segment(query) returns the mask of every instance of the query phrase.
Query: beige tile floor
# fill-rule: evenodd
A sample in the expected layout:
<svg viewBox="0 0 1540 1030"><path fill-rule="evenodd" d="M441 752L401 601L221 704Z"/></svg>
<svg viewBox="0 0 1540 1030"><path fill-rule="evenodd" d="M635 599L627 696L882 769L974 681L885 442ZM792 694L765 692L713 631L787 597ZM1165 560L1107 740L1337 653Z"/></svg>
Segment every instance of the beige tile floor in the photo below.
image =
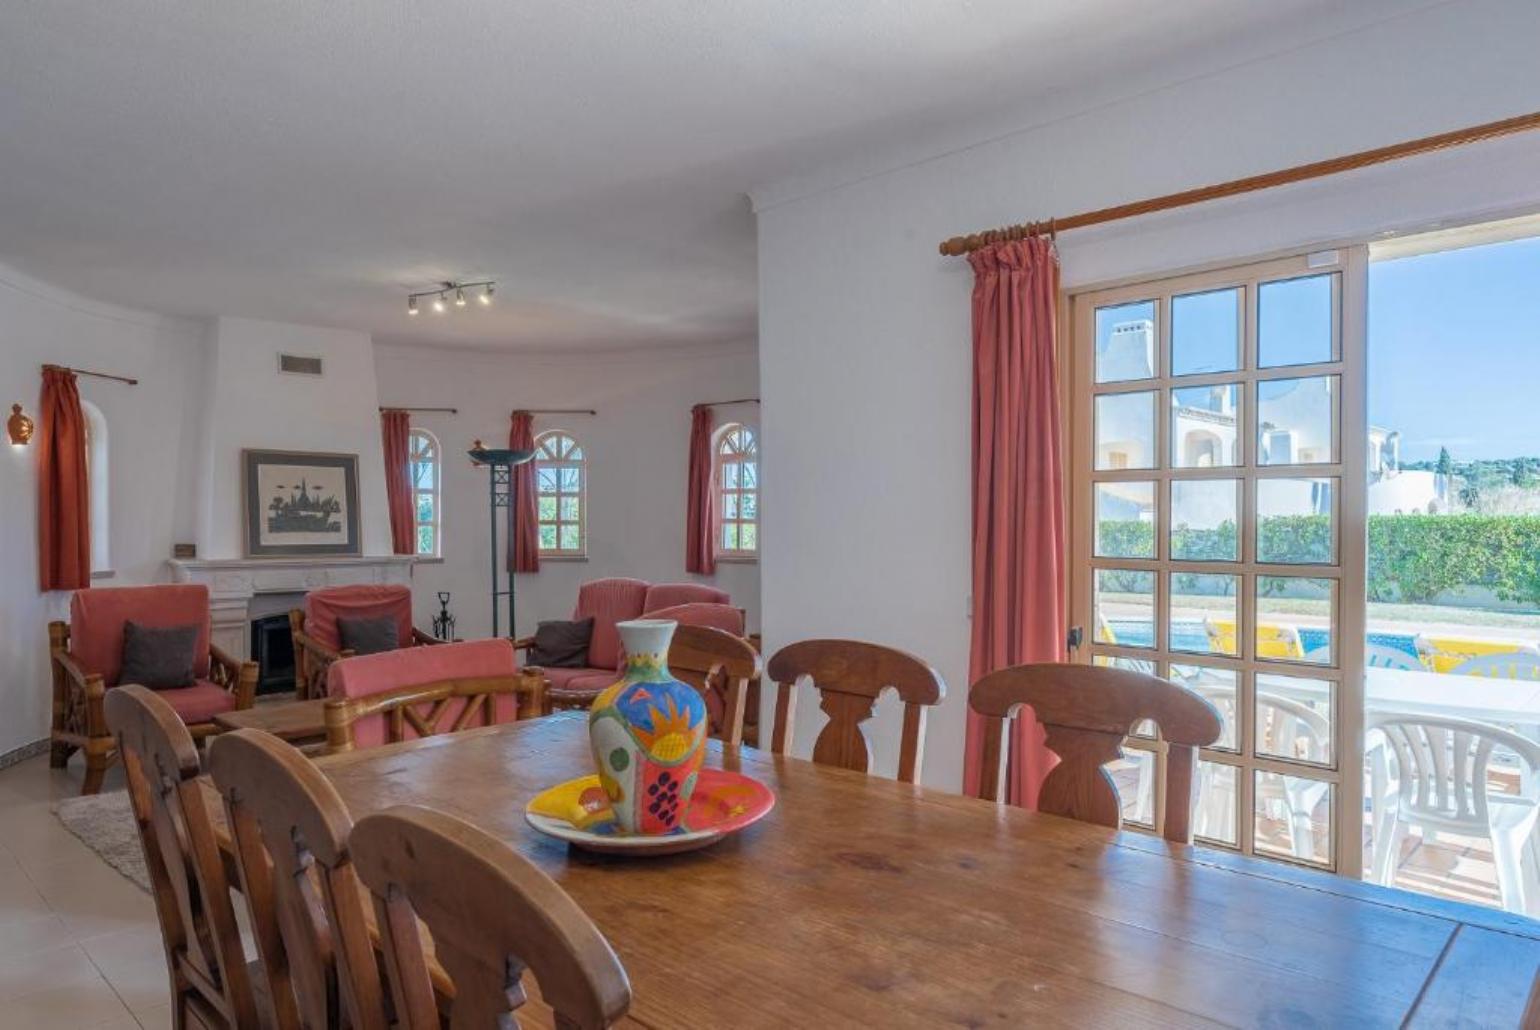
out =
<svg viewBox="0 0 1540 1030"><path fill-rule="evenodd" d="M67 771L52 771L42 756L0 771L0 1030L166 1028L171 1026L168 979L151 897L111 868L62 827L50 810L54 800L79 793L81 772L78 756ZM121 789L121 774L114 769L105 789Z"/></svg>

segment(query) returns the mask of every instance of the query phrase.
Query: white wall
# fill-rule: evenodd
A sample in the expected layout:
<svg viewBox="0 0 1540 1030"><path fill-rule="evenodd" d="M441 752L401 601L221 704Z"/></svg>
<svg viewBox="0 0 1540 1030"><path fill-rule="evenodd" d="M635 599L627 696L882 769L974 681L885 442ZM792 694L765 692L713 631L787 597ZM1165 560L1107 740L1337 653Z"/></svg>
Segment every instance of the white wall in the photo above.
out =
<svg viewBox="0 0 1540 1030"><path fill-rule="evenodd" d="M365 555L391 554L372 341L366 333L238 318L219 318L211 327L201 438L200 468L209 487L200 494L199 555L204 558L236 558L244 555L241 451L246 448L357 454L361 536ZM313 377L278 372L278 354L323 358L323 376Z"/></svg>
<svg viewBox="0 0 1540 1030"><path fill-rule="evenodd" d="M55 363L124 374L141 380L137 387L83 376L78 380L81 396L102 410L110 430L111 551L115 575L100 585L125 585L168 580L165 564L174 541L193 540L197 465L192 445L200 412L204 328L199 323L151 315L89 301L0 267L0 398L5 418L18 401L34 419L38 418L42 363ZM46 621L67 614L68 594L38 591L37 547L36 442L20 450L0 442L0 630L0 755L46 735L50 705Z"/></svg>
<svg viewBox="0 0 1540 1030"><path fill-rule="evenodd" d="M684 573L685 486L691 405L700 402L758 395L756 347L751 343L571 356L551 354L515 355L378 346L375 358L382 404L457 407L458 415L413 413L413 422L437 436L445 453L443 562L414 568L414 593L418 625L426 629L438 608L435 592L450 591L459 635L473 638L490 630L490 581L487 471L473 467L463 455L477 437L490 446L506 446L510 411L520 408L595 409L597 416L536 416L535 432L564 427L578 437L589 458L589 540L587 561L542 561L540 572L516 576L518 629L530 633L538 620L569 618L581 582L609 576L632 576L652 581L708 580L731 593L734 603L747 609L750 627L758 626L759 565L752 563L721 563L712 579ZM758 405L717 408L717 419L758 423Z"/></svg>
<svg viewBox="0 0 1540 1030"><path fill-rule="evenodd" d="M1533 59L1533 41L1540 37L1540 5L1528 0L1482 0L1421 10L1382 25L1172 86L943 157L797 198L773 185L756 196L759 219L760 341L765 479L785 493L764 510L763 624L767 650L807 635L848 635L900 645L926 656L944 673L952 692L930 723L924 780L951 789L960 785L968 651L971 271L965 261L938 257L936 243L958 232L1091 209L1341 154L1532 111L1540 98L1540 63ZM1540 208L1540 140L1514 139L1189 211L1064 235L1060 241L1066 285L1090 284L1480 213ZM875 727L879 771L893 772L899 725L890 699ZM821 716L805 698L799 710L799 749L805 753Z"/></svg>

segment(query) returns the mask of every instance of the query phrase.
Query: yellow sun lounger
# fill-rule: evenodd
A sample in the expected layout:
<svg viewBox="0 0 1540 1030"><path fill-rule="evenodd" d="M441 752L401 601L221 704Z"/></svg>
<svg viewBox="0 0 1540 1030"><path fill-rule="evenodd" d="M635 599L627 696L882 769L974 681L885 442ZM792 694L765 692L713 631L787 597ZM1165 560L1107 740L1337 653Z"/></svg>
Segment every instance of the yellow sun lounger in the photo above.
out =
<svg viewBox="0 0 1540 1030"><path fill-rule="evenodd" d="M1298 630L1292 626L1263 623L1257 627L1257 658L1301 659L1305 656ZM1205 619L1205 626L1213 652L1223 654L1238 654L1235 622L1230 620Z"/></svg>

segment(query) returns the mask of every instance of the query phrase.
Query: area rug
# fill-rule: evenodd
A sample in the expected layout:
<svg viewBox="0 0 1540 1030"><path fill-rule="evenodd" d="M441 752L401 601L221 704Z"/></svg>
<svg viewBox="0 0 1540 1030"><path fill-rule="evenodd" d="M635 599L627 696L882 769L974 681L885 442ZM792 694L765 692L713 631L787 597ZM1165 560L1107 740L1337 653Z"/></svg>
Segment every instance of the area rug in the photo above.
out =
<svg viewBox="0 0 1540 1030"><path fill-rule="evenodd" d="M146 892L150 891L149 878L127 791L120 791L68 798L57 803L53 810L60 822L103 860Z"/></svg>

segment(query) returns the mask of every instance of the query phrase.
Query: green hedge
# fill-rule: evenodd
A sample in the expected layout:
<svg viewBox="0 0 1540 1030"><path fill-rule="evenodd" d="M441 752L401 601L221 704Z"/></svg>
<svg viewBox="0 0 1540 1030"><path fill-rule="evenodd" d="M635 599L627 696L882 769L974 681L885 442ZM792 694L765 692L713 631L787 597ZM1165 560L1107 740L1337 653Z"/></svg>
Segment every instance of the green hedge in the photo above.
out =
<svg viewBox="0 0 1540 1030"><path fill-rule="evenodd" d="M1540 604L1540 516L1452 515L1373 515L1368 518L1368 596L1374 602L1428 603L1445 591L1462 587L1485 588L1504 601ZM1261 560L1283 562L1328 561L1331 553L1330 519L1324 515L1270 517L1262 521L1258 546ZM1173 555L1196 561L1229 558L1236 554L1236 525L1228 521L1211 530L1178 529L1171 542ZM1154 551L1153 527L1145 521L1105 520L1099 526L1100 553L1128 557L1153 557ZM1130 581L1119 588L1134 591L1144 585Z"/></svg>

